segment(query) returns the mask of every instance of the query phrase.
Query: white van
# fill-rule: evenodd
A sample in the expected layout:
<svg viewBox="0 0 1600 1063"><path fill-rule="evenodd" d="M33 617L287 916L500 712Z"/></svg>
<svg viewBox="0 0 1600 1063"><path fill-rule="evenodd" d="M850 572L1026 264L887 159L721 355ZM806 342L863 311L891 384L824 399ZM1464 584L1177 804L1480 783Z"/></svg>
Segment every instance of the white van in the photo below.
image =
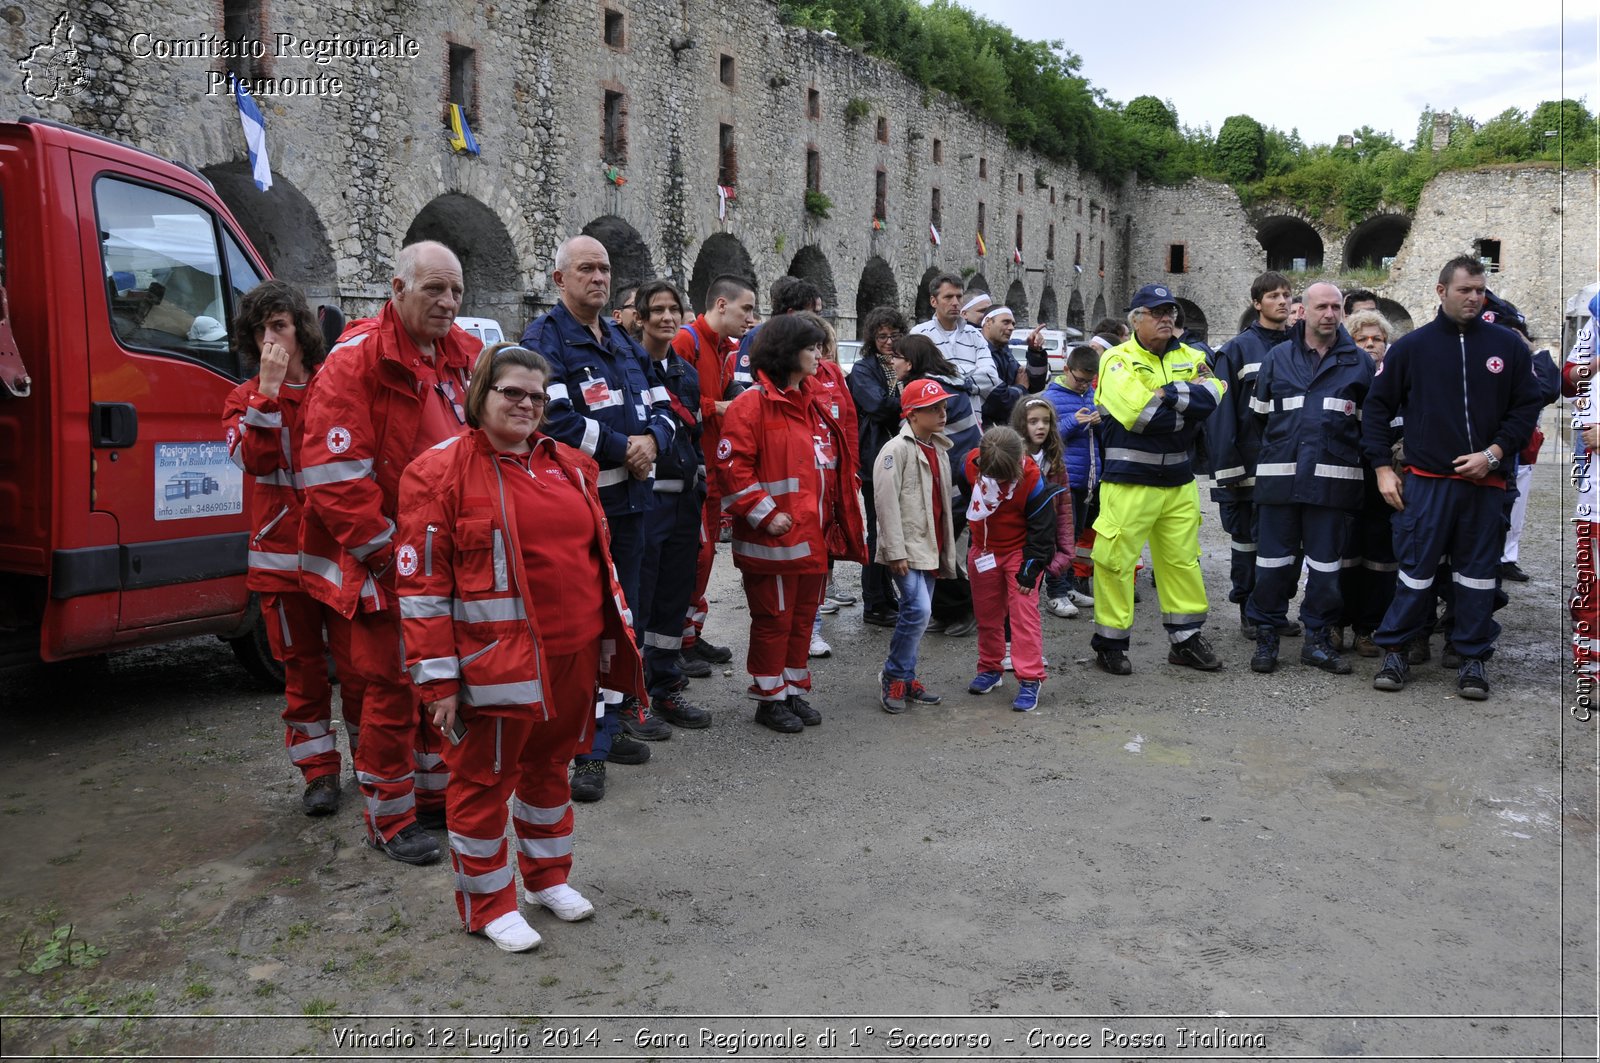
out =
<svg viewBox="0 0 1600 1063"><path fill-rule="evenodd" d="M487 318L457 317L454 322L480 341L483 346L487 346L502 342L505 338L501 326L496 320Z"/></svg>

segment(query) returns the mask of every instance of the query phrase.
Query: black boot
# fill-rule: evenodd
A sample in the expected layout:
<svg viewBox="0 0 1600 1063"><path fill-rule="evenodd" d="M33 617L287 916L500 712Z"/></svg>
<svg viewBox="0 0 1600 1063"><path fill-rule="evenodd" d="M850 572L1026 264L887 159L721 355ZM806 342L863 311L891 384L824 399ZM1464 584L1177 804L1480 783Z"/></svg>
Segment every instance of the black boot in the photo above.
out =
<svg viewBox="0 0 1600 1063"><path fill-rule="evenodd" d="M1250 663L1252 671L1263 674L1272 672L1277 668L1279 651L1279 637L1273 625L1264 624L1255 626L1256 649Z"/></svg>

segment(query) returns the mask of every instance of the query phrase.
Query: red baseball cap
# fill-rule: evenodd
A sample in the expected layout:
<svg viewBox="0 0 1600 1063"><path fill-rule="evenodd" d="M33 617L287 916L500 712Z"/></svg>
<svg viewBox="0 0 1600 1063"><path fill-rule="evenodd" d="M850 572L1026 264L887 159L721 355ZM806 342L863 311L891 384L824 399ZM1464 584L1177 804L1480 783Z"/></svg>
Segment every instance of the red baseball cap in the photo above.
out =
<svg viewBox="0 0 1600 1063"><path fill-rule="evenodd" d="M917 380L906 386L902 393L901 400L902 418L915 410L935 405L948 399L949 393L937 381L925 378Z"/></svg>

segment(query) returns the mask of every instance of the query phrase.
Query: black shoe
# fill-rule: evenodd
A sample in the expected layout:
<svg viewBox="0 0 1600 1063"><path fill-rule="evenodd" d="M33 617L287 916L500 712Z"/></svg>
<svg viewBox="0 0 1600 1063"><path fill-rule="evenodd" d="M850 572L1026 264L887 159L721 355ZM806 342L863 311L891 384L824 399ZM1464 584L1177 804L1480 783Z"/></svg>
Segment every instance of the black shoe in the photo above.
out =
<svg viewBox="0 0 1600 1063"><path fill-rule="evenodd" d="M946 636L955 637L963 637L972 635L977 630L977 621L974 615L968 615L944 626L943 632Z"/></svg>
<svg viewBox="0 0 1600 1063"><path fill-rule="evenodd" d="M606 761L579 761L575 763L570 782L571 800L582 802L597 802L603 798L606 788Z"/></svg>
<svg viewBox="0 0 1600 1063"><path fill-rule="evenodd" d="M1103 649L1096 652L1096 664L1104 671L1111 675L1124 676L1132 674L1133 670L1125 652L1119 649Z"/></svg>
<svg viewBox="0 0 1600 1063"><path fill-rule="evenodd" d="M648 705L636 698L629 698L620 709L622 729L628 734L635 738L647 741L663 741L672 738L672 729L668 724L654 715Z"/></svg>
<svg viewBox="0 0 1600 1063"><path fill-rule="evenodd" d="M863 622L870 625L891 628L896 627L898 622L898 612L893 609L868 609L863 611Z"/></svg>
<svg viewBox="0 0 1600 1063"><path fill-rule="evenodd" d="M805 729L801 719L793 714L785 702L771 701L762 701L757 706L755 713L756 722L772 730L782 733L797 733Z"/></svg>
<svg viewBox="0 0 1600 1063"><path fill-rule="evenodd" d="M1351 665L1341 657L1332 646L1327 629L1316 629L1307 633L1306 639L1301 651L1300 658L1302 664L1312 666L1333 674L1350 674L1352 670Z"/></svg>
<svg viewBox="0 0 1600 1063"><path fill-rule="evenodd" d="M1489 684L1485 673L1484 660L1476 658L1464 658L1459 668L1457 684L1459 694L1464 699L1478 701L1486 700L1489 695Z"/></svg>
<svg viewBox="0 0 1600 1063"><path fill-rule="evenodd" d="M611 746L606 756L606 762L627 765L640 765L648 762L652 754L651 747L622 733L613 736Z"/></svg>
<svg viewBox="0 0 1600 1063"><path fill-rule="evenodd" d="M418 806L415 813L417 824L425 830L431 831L444 830L447 824L445 807L441 806L426 808Z"/></svg>
<svg viewBox="0 0 1600 1063"><path fill-rule="evenodd" d="M711 723L711 713L685 700L679 694L670 692L652 696L652 709L657 718L677 727L688 729L699 729L709 727Z"/></svg>
<svg viewBox="0 0 1600 1063"><path fill-rule="evenodd" d="M818 726L822 721L822 716L820 712L811 706L809 702L799 695L791 694L787 700L787 707L790 713L799 719L804 726Z"/></svg>
<svg viewBox="0 0 1600 1063"><path fill-rule="evenodd" d="M934 617L930 617L924 633L933 634L945 632L948 621Z"/></svg>
<svg viewBox="0 0 1600 1063"><path fill-rule="evenodd" d="M439 859L441 850L438 841L416 823L407 826L389 840L374 842L368 837L367 842L369 846L380 850L393 859L413 865L425 865L433 863Z"/></svg>
<svg viewBox="0 0 1600 1063"><path fill-rule="evenodd" d="M1404 650L1407 663L1412 665L1424 663L1431 659L1431 644L1428 636L1423 635L1418 637L1406 646Z"/></svg>
<svg viewBox="0 0 1600 1063"><path fill-rule="evenodd" d="M705 661L714 664L719 664L731 662L734 654L730 648L716 645L701 635L688 651Z"/></svg>
<svg viewBox="0 0 1600 1063"><path fill-rule="evenodd" d="M1460 669L1463 664L1463 658L1452 642L1447 639L1443 646L1440 658L1441 667L1447 669Z"/></svg>
<svg viewBox="0 0 1600 1063"><path fill-rule="evenodd" d="M1409 666L1406 655L1402 652L1388 651L1385 655L1383 664L1373 681L1374 689L1393 692L1402 690L1406 684L1409 671Z"/></svg>
<svg viewBox="0 0 1600 1063"><path fill-rule="evenodd" d="M698 656L691 656L679 653L676 661L679 672L684 676L697 679L709 678L712 673L712 667L706 660Z"/></svg>
<svg viewBox="0 0 1600 1063"><path fill-rule="evenodd" d="M1181 642L1174 644L1169 651L1168 663L1190 667L1203 671L1214 671L1221 668L1221 662L1203 636L1198 632Z"/></svg>
<svg viewBox="0 0 1600 1063"><path fill-rule="evenodd" d="M1517 582L1528 582L1530 578L1526 572L1515 562L1505 562L1500 565L1499 575L1502 579Z"/></svg>
<svg viewBox="0 0 1600 1063"><path fill-rule="evenodd" d="M1257 626L1255 630L1256 650L1250 662L1251 671L1264 674L1273 672L1277 668L1279 649L1279 636L1272 625L1263 624Z"/></svg>
<svg viewBox="0 0 1600 1063"><path fill-rule="evenodd" d="M1277 626L1276 633L1283 637L1300 637L1303 632L1301 623L1294 621L1288 621L1283 624Z"/></svg>
<svg viewBox="0 0 1600 1063"><path fill-rule="evenodd" d="M1247 603L1241 602L1239 606L1240 625L1241 637L1251 641L1257 641L1257 624L1248 617Z"/></svg>
<svg viewBox="0 0 1600 1063"><path fill-rule="evenodd" d="M329 815L337 812L342 791L337 773L318 777L307 784L302 795L302 805L306 815L316 817Z"/></svg>

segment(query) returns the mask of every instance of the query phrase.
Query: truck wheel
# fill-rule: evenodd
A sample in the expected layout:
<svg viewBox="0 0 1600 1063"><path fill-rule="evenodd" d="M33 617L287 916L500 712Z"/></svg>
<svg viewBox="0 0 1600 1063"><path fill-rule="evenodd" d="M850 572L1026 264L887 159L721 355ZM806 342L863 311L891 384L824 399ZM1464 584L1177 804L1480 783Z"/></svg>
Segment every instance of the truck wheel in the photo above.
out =
<svg viewBox="0 0 1600 1063"><path fill-rule="evenodd" d="M245 635L227 641L239 662L250 675L272 690L281 691L285 688L285 666L273 656L266 629L266 619L252 595L253 622Z"/></svg>

